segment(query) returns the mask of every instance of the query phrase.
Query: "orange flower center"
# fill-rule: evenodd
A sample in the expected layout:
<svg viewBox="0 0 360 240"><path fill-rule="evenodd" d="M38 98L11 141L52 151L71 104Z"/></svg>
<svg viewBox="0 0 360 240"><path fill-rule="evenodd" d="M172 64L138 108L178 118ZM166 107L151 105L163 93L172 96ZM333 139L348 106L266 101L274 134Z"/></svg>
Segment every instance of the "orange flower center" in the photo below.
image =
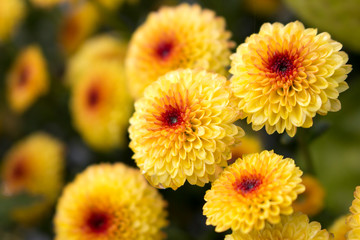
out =
<svg viewBox="0 0 360 240"><path fill-rule="evenodd" d="M98 234L106 232L109 229L110 225L110 217L107 213L103 212L97 212L95 211L90 213L86 221L86 225L89 231L93 233Z"/></svg>
<svg viewBox="0 0 360 240"><path fill-rule="evenodd" d="M270 58L268 62L268 66L267 66L270 71L271 72L276 74L283 78L284 77L289 77L292 75L293 71L295 68L293 56L291 56L286 52L284 53L277 53Z"/></svg>
<svg viewBox="0 0 360 240"><path fill-rule="evenodd" d="M18 78L17 84L19 87L23 87L26 86L29 80L29 79L31 72L28 66L24 66L20 71Z"/></svg>
<svg viewBox="0 0 360 240"><path fill-rule="evenodd" d="M160 41L156 47L155 52L155 53L158 58L162 60L164 60L168 59L172 52L174 47L174 43L171 41L161 41L161 43Z"/></svg>
<svg viewBox="0 0 360 240"><path fill-rule="evenodd" d="M100 97L100 92L97 86L91 86L88 90L86 97L86 103L89 108L94 108L99 104L101 96Z"/></svg>
<svg viewBox="0 0 360 240"><path fill-rule="evenodd" d="M251 193L257 190L262 183L262 179L260 176L256 175L252 175L250 176L245 176L238 180L234 182L233 186L236 191L244 195Z"/></svg>
<svg viewBox="0 0 360 240"><path fill-rule="evenodd" d="M17 161L13 167L11 173L11 178L15 180L19 180L24 178L26 176L27 170L26 172L26 167L23 161Z"/></svg>

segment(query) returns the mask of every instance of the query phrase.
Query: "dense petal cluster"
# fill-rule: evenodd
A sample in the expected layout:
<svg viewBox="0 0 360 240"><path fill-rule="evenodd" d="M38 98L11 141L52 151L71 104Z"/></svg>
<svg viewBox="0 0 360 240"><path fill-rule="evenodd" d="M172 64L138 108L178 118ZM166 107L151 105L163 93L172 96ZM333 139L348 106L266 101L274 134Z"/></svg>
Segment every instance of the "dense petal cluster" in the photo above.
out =
<svg viewBox="0 0 360 240"><path fill-rule="evenodd" d="M230 48L233 44L229 40L231 33L225 30L225 23L224 19L220 17L216 17L214 11L203 9L198 5L182 4L176 7L163 7L157 12L151 13L144 24L137 29L130 42L126 63L127 76L131 93L134 98L138 98L142 96L145 88L151 83L157 80L158 77L170 71L180 68L199 68L218 73L225 74L226 68L229 64Z"/></svg>
<svg viewBox="0 0 360 240"><path fill-rule="evenodd" d="M28 47L20 52L19 56L18 56L8 74L7 79L7 99L10 106L12 110L18 113L22 113L27 109L42 95L47 93L49 84L47 68L45 60L42 54L41 49L37 46L33 45Z"/></svg>
<svg viewBox="0 0 360 240"><path fill-rule="evenodd" d="M74 85L71 93L70 106L73 119L73 123L75 127L89 145L96 149L105 151L114 148L124 146L128 123L132 109L132 101L127 91L126 87L124 70L122 66L116 62L107 62L105 61L89 68L80 77Z"/></svg>
<svg viewBox="0 0 360 240"><path fill-rule="evenodd" d="M276 154L272 151L262 151L261 153L249 154L238 160L223 171L218 179L213 182L211 189L206 192L205 198L206 202L203 208L204 215L208 216L205 224L217 226L215 230L219 232L224 231L230 228L234 231L240 231L244 233L249 233L252 229L259 230L264 229L266 221L273 224L279 223L281 214L288 215L293 213L292 202L296 199L298 194L302 193L305 189L301 182L302 171L297 167L292 159L286 158Z"/></svg>
<svg viewBox="0 0 360 240"><path fill-rule="evenodd" d="M244 133L242 129L233 124L238 118L238 114L230 103L231 94L227 86L225 77L205 71L200 71L187 69L170 72L160 78L146 89L143 97L135 102L135 112L131 119L129 131L131 140L130 146L134 153L133 157L139 167L151 183L155 186L177 188L183 185L186 180L192 184L203 186L207 182L214 180L216 166L226 166L231 154L230 146L237 142Z"/></svg>
<svg viewBox="0 0 360 240"><path fill-rule="evenodd" d="M348 232L347 236L347 240L356 240L360 239L360 186L357 186L355 191L354 194L354 199L350 208L351 215L346 219L347 225L352 229Z"/></svg>
<svg viewBox="0 0 360 240"><path fill-rule="evenodd" d="M138 240L156 240L165 238L160 229L167 225L165 207L166 203L156 189L152 188L138 170L126 166L123 164L119 163L114 165L104 164L89 167L82 173L77 176L76 179L65 188L58 204L54 221L55 225L56 240L83 240L94 239L111 240L115 239Z"/></svg>
<svg viewBox="0 0 360 240"><path fill-rule="evenodd" d="M13 32L16 27L23 18L25 14L25 4L23 0L13 0L9 1L1 1L0 4L0 42L2 42L8 39Z"/></svg>
<svg viewBox="0 0 360 240"><path fill-rule="evenodd" d="M71 9L64 17L61 24L59 34L59 41L64 51L68 54L72 54L81 44L84 40L94 32L100 21L100 17L98 11L94 5L91 1L87 1Z"/></svg>
<svg viewBox="0 0 360 240"><path fill-rule="evenodd" d="M346 236L347 232L351 230L349 226L346 224L346 220L347 216L342 216L335 220L335 221L329 229L329 233L330 232L334 235L334 239L332 240L346 240Z"/></svg>
<svg viewBox="0 0 360 240"><path fill-rule="evenodd" d="M266 223L264 229L260 230L253 231L249 233L245 234L240 231L238 231L226 236L224 240L290 240L331 240L333 239L330 233L326 229L321 230L321 226L320 223L314 221L310 223L308 217L304 214L298 212L288 216L282 216L280 222L276 224L272 224Z"/></svg>
<svg viewBox="0 0 360 240"><path fill-rule="evenodd" d="M123 65L127 47L125 43L109 35L101 35L86 41L76 53L76 54L71 57L68 63L68 68L66 74L66 81L68 85L72 86L76 83L83 73L92 68L92 66L96 65L99 63L106 62L110 63L115 62L119 64Z"/></svg>
<svg viewBox="0 0 360 240"><path fill-rule="evenodd" d="M339 94L349 88L345 80L352 67L346 64L348 57L346 53L340 50L343 45L331 39L328 33L317 34L317 29L305 29L302 23L297 21L284 25L277 23L271 24L265 23L258 34L254 34L247 38L245 42L238 47L236 53L231 56L232 61L230 71L233 75L231 82L231 87L239 102L238 106L243 112L243 118L247 118L247 122L252 124L253 130L258 130L265 126L267 132L271 134L275 131L281 133L285 130L291 136L295 135L297 127L311 127L313 123L313 117L317 114L325 115L330 111L340 111L341 105L338 99Z"/></svg>
<svg viewBox="0 0 360 240"><path fill-rule="evenodd" d="M232 158L227 162L230 164L234 162L239 158L242 158L243 155L247 154L260 152L262 149L262 145L261 140L259 137L255 136L251 136L247 135L242 138L240 143L232 147Z"/></svg>
<svg viewBox="0 0 360 240"><path fill-rule="evenodd" d="M301 194L297 200L293 203L293 207L295 211L297 211L301 212L310 216L313 216L317 214L323 209L324 205L325 195L325 191L323 187L319 181L314 177L310 175L306 175L302 177L304 186L305 186L305 192Z"/></svg>
<svg viewBox="0 0 360 240"><path fill-rule="evenodd" d="M44 133L34 133L11 148L4 157L2 168L3 194L12 196L24 191L29 194L41 197L38 201L28 206L21 207L16 209L12 212L12 217L18 221L26 224L30 224L42 217L54 203L60 191L63 184L63 170L65 163L64 155L65 155L63 143Z"/></svg>

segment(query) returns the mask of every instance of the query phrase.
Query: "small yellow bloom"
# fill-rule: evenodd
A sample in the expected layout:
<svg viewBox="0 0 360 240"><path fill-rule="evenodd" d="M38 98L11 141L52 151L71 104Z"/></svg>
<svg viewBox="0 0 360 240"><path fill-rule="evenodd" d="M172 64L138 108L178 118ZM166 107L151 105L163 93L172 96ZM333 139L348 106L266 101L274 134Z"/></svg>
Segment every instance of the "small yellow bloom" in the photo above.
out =
<svg viewBox="0 0 360 240"><path fill-rule="evenodd" d="M239 158L242 158L244 154L256 153L261 151L262 149L261 139L260 138L255 136L251 136L247 135L242 138L240 143L232 147L232 158L227 162L230 164L234 162Z"/></svg>
<svg viewBox="0 0 360 240"><path fill-rule="evenodd" d="M329 229L329 233L330 232L334 234L334 239L332 240L346 240L346 233L352 229L350 227L346 225L346 220L347 216L342 216L337 219L336 220Z"/></svg>
<svg viewBox="0 0 360 240"><path fill-rule="evenodd" d="M48 78L48 74L45 60L42 54L41 49L37 46L29 46L20 53L12 67L7 77L7 99L9 103L12 110L18 113L22 113L27 109L42 95L47 94L49 82Z"/></svg>
<svg viewBox="0 0 360 240"><path fill-rule="evenodd" d="M68 85L73 86L78 80L82 74L90 69L95 65L99 63L106 62L112 63L113 62L123 65L127 47L125 43L109 35L101 35L86 41L76 53L69 61L68 68L66 74L66 81Z"/></svg>
<svg viewBox="0 0 360 240"><path fill-rule="evenodd" d="M276 224L272 224L266 223L263 230L256 230L249 233L245 234L240 231L235 232L225 237L225 240L290 240L332 240L333 238L331 234L325 229L321 230L321 224L315 221L311 222L310 223L308 217L304 214L298 212L288 216L282 216L280 222Z"/></svg>
<svg viewBox="0 0 360 240"><path fill-rule="evenodd" d="M315 178L309 175L302 176L303 182L305 186L305 192L301 194L297 200L293 203L293 207L295 211L299 211L310 216L313 216L317 214L323 209L324 205L325 192L323 187L319 181Z"/></svg>
<svg viewBox="0 0 360 240"><path fill-rule="evenodd" d="M118 239L135 240L157 240L164 239L164 235L160 229L167 225L165 208L166 203L156 189L152 188L138 170L128 167L120 162L114 165L102 164L88 167L85 171L77 176L74 181L65 188L58 204L54 221L55 225L56 240L87 240L91 239L112 240Z"/></svg>
<svg viewBox="0 0 360 240"><path fill-rule="evenodd" d="M55 201L61 189L63 182L63 169L65 164L64 153L64 147L62 143L50 136L44 133L35 133L18 143L9 150L3 160L2 169L3 191L5 195L14 195L24 191L32 195L41 196L40 200L30 205L15 209L12 213L12 217L19 222L27 224L31 224L41 218L49 209Z"/></svg>
<svg viewBox="0 0 360 240"><path fill-rule="evenodd" d="M23 0L3 0L1 1L0 2L0 42L2 42L8 39L14 31L16 27L24 17L25 13L25 4Z"/></svg>
<svg viewBox="0 0 360 240"><path fill-rule="evenodd" d="M242 129L233 124L237 119L238 114L230 103L231 94L226 84L226 78L214 73L187 69L169 72L150 85L145 91L144 96L135 103L135 112L131 119L129 131L131 140L130 147L135 153L133 157L140 168L150 182L155 186L176 189L184 184L186 180L191 184L202 186L206 183L215 179L216 165L225 166L231 157L230 146L238 141L244 134Z"/></svg>
<svg viewBox="0 0 360 240"><path fill-rule="evenodd" d="M206 202L203 208L204 213L207 217L206 225L216 225L216 232L226 231L230 228L234 231L240 231L246 234L254 230L260 230L264 228L266 222L273 224L279 223L281 214L288 215L293 214L292 202L296 199L298 194L304 192L305 188L301 183L301 179L302 171L295 165L294 160L288 158L284 158L280 155L265 150L260 153L246 155L225 169L217 180L212 184L211 189L206 192L205 197Z"/></svg>
<svg viewBox="0 0 360 240"><path fill-rule="evenodd" d="M176 7L163 7L157 12L150 14L144 24L137 29L132 38L129 45L129 49L126 61L126 67L129 86L131 94L134 98L140 98L143 94L145 88L151 83L157 80L158 77L170 71L180 68L199 68L218 73L225 74L226 68L229 64L230 48L233 44L229 40L231 33L225 30L225 19L216 16L212 10L203 9L198 5L182 4Z"/></svg>
<svg viewBox="0 0 360 240"><path fill-rule="evenodd" d="M96 149L106 151L124 145L128 126L128 122L131 115L132 105L132 101L127 92L125 81L124 70L122 66L116 62L107 62L105 61L88 68L79 78L72 90L70 104L71 111L75 127L89 145Z"/></svg>
<svg viewBox="0 0 360 240"><path fill-rule="evenodd" d="M59 40L62 47L67 54L71 54L80 46L83 41L95 31L100 19L99 18L99 14L95 6L90 2L85 2L71 9L65 16L62 23L59 34Z"/></svg>
<svg viewBox="0 0 360 240"><path fill-rule="evenodd" d="M355 191L354 194L354 199L350 208L351 215L346 219L346 221L347 225L352 229L348 232L347 236L347 240L359 240L360 238L360 186L357 186Z"/></svg>
<svg viewBox="0 0 360 240"><path fill-rule="evenodd" d="M295 135L297 127L310 128L313 123L313 117L317 114L325 115L330 111L340 111L341 105L338 99L339 94L349 88L345 80L352 67L346 64L348 57L346 53L340 50L343 45L331 39L328 33L317 34L317 29L305 29L302 23L296 21L286 25L265 23L258 34L254 34L247 38L245 42L238 47L236 53L231 56L231 67L230 72L234 75L231 79L231 87L239 102L238 107L243 111L242 118L247 118L247 122L252 124L253 130L259 130L265 126L267 132L271 134L276 131L280 133L286 132L291 136Z"/></svg>

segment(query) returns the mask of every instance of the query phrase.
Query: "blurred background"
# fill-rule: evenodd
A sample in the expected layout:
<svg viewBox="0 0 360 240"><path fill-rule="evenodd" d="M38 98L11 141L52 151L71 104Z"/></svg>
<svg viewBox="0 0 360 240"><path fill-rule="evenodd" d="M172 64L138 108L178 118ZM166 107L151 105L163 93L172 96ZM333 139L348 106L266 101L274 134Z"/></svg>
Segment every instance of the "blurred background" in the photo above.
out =
<svg viewBox="0 0 360 240"><path fill-rule="evenodd" d="M294 158L305 173L310 174L319 182L321 189L314 192L324 191L324 197L318 209L310 219L319 221L323 227L329 227L337 217L346 214L353 198L354 187L360 184L360 46L360 0L228 0L224 1L212 0L196 1L152 0L123 1L116 8L110 10L95 3L96 17L92 17L92 12L86 12L77 17L71 17L76 11L67 3L45 6L32 1L23 0L23 13L17 13L5 4L16 0L0 0L0 31L0 110L0 159L4 160L6 155L15 144L36 132L46 132L63 143L65 164L63 172L65 184L73 180L75 176L89 165L102 162L123 162L131 166L137 167L131 157L133 152L127 147L129 140L127 134L123 136L126 142L120 147L107 151L96 150L87 145L74 127L69 106L70 92L65 79L70 60L86 40L105 33L127 42L136 28L144 22L148 14L166 5L177 5L182 2L197 3L203 7L214 10L217 15L225 18L227 28L232 34L232 40L238 45L244 42L245 38L253 33L257 33L264 22L280 22L285 24L291 21L300 20L307 27L318 28L319 32L328 31L333 38L343 44L343 49L349 56L349 63L354 66L347 80L350 88L339 96L342 106L341 111L323 116L316 116L314 126L309 129L299 129L295 138L276 134L269 136L263 131L253 132L245 121L239 123L255 142L243 151L251 151L251 146L256 145L255 149L274 149L277 153ZM170 240L185 239L212 240L223 239L226 233L215 233L214 228L205 224L206 218L202 215L203 197L210 184L202 188L187 184L175 191L168 189L159 191L168 202L170 224L165 230ZM18 110L9 104L6 82L19 55L29 46L35 44L41 49L50 81L47 93L42 95L23 110ZM12 211L41 200L39 196L23 192L7 195L5 191L0 197L0 239L54 239L53 220L56 202L52 202L42 217L35 221L24 223L13 218ZM22 15L14 26L6 19L7 15ZM6 174L5 165L1 161L2 175Z"/></svg>

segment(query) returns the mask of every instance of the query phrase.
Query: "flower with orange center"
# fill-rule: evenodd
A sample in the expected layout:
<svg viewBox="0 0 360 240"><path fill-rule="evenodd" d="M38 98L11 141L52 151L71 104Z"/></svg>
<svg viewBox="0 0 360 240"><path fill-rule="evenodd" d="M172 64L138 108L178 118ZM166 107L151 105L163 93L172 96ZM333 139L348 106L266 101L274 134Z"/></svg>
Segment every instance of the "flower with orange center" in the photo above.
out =
<svg viewBox="0 0 360 240"><path fill-rule="evenodd" d="M226 68L229 64L230 48L233 44L229 40L231 33L225 30L225 23L224 19L220 17L216 17L214 12L210 10L204 10L198 5L182 4L176 7L164 7L155 13L151 13L144 24L137 29L130 42L126 62L126 67L129 87L131 93L134 98L138 98L142 96L145 88L151 83L157 80L158 77L170 71L180 68L199 68L218 73L225 74Z"/></svg>
<svg viewBox="0 0 360 240"><path fill-rule="evenodd" d="M341 105L338 99L339 94L349 88L345 80L352 67L346 64L348 57L346 53L340 50L343 45L331 39L328 33L317 34L317 29L305 29L302 23L296 21L286 25L265 23L258 34L254 34L247 38L245 42L238 47L236 53L231 56L232 61L230 72L234 75L231 79L231 87L239 102L238 106L243 112L242 117L247 118L247 122L252 124L253 130L260 130L264 125L269 135L276 131L281 133L285 130L291 136L295 135L297 127L311 128L313 122L312 118L317 114L325 115L330 111L340 111Z"/></svg>
<svg viewBox="0 0 360 240"><path fill-rule="evenodd" d="M240 231L244 233L248 233L252 230L260 230L264 228L266 222L273 224L279 223L281 214L288 215L293 213L292 202L296 199L298 194L302 193L305 189L301 182L302 171L297 167L292 159L284 158L280 155L265 150L260 153L250 154L244 156L228 167L222 172L220 176L212 185L211 189L206 192L205 197L206 202L203 208L204 213L207 217L206 225L215 225L217 232L225 231L230 228L234 231Z"/></svg>
<svg viewBox="0 0 360 240"><path fill-rule="evenodd" d="M74 181L65 188L62 195L59 200L54 221L55 225L56 240L85 240L92 239L111 240L115 239L138 240L157 240L164 239L164 235L160 229L167 225L165 208L166 203L156 189L151 187L137 169L130 168L120 162L114 165L102 164L88 167L85 171L77 176Z"/></svg>
<svg viewBox="0 0 360 240"><path fill-rule="evenodd" d="M360 186L357 186L355 191L354 194L354 199L350 208L351 215L346 219L346 221L347 225L352 229L348 232L347 236L347 240L359 240L360 238Z"/></svg>
<svg viewBox="0 0 360 240"><path fill-rule="evenodd" d="M23 0L12 0L10 1L1 1L0 4L0 42L2 42L6 40L11 36L14 31L16 27L24 17L26 8L25 4Z"/></svg>
<svg viewBox="0 0 360 240"><path fill-rule="evenodd" d="M42 95L46 94L48 90L49 83L47 69L45 60L43 56L40 48L36 46L29 46L20 53L7 76L7 99L9 103L12 110L18 113L22 113L27 109Z"/></svg>
<svg viewBox="0 0 360 240"><path fill-rule="evenodd" d="M123 146L125 142L129 118L131 117L132 101L127 92L125 81L124 70L122 66L116 62L102 62L88 69L82 74L73 87L71 95L70 106L75 127L89 145L98 150L106 151L114 148Z"/></svg>
<svg viewBox="0 0 360 240"><path fill-rule="evenodd" d="M185 69L187 70L179 70L168 73L152 84L145 90L144 97L135 102L135 112L131 119L129 131L131 140L130 147L135 153L133 157L139 167L151 183L156 186L176 189L183 185L186 180L193 184L201 186L210 181L214 180L216 165L225 166L231 157L230 145L235 144L244 133L242 129L233 124L238 115L229 101L231 94L227 86L225 77L204 71Z"/></svg>
<svg viewBox="0 0 360 240"><path fill-rule="evenodd" d="M306 175L302 177L304 186L305 186L305 192L301 194L297 200L293 203L293 207L295 211L299 211L310 216L313 216L317 214L323 209L324 205L325 192L323 187L319 181L315 178L309 175Z"/></svg>
<svg viewBox="0 0 360 240"><path fill-rule="evenodd" d="M251 136L247 135L242 138L240 143L232 147L232 157L228 162L228 164L231 164L235 162L238 158L242 158L244 154L256 153L261 151L262 149L261 139L259 137L255 136Z"/></svg>
<svg viewBox="0 0 360 240"><path fill-rule="evenodd" d="M41 197L38 201L28 206L23 206L12 210L12 217L19 222L26 224L31 224L43 217L54 203L61 189L63 182L62 172L65 164L64 153L64 147L62 143L50 136L44 133L35 133L18 143L10 149L3 160L2 168L3 194L12 196L22 192Z"/></svg>
<svg viewBox="0 0 360 240"><path fill-rule="evenodd" d="M87 1L71 9L64 17L60 28L59 35L59 41L62 47L68 55L73 53L81 44L83 41L95 31L100 19L99 18L99 14L96 8L92 2Z"/></svg>
<svg viewBox="0 0 360 240"><path fill-rule="evenodd" d="M333 233L334 237L334 239L332 240L346 240L346 233L352 229L350 227L346 225L346 220L347 216L340 216L331 226L330 225L329 232Z"/></svg>
<svg viewBox="0 0 360 240"><path fill-rule="evenodd" d="M249 233L242 233L241 231L233 232L232 234L225 237L225 240L290 240L332 240L333 238L331 234L325 229L321 229L321 223L314 221L309 223L309 218L304 214L298 212L288 216L282 216L280 223L274 224L266 223L264 229L260 230L255 230Z"/></svg>
<svg viewBox="0 0 360 240"><path fill-rule="evenodd" d="M68 64L68 68L66 74L66 83L71 86L75 84L84 72L91 68L99 63L108 62L110 63L113 62L123 65L127 47L127 45L123 42L110 35L101 35L86 41L76 53L70 59Z"/></svg>

